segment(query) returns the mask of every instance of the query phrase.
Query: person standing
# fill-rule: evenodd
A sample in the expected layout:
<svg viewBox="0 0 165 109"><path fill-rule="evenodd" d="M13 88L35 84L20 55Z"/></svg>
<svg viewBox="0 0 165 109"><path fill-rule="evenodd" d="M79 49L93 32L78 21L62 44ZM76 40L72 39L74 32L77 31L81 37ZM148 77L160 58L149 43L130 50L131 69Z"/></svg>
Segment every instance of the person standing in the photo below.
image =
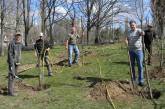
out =
<svg viewBox="0 0 165 109"><path fill-rule="evenodd" d="M146 31L145 29L144 41L145 45L145 49L146 48L148 52L147 51L148 55L148 60L147 64L150 65L151 65L151 61L152 51L152 43L154 38L156 38L156 34L153 30L153 29L151 25L146 26L148 27Z"/></svg>
<svg viewBox="0 0 165 109"><path fill-rule="evenodd" d="M21 33L19 32L18 31L15 35L13 40L9 43L8 50L8 60L7 58L9 72L8 75L8 95L11 96L15 96L14 89L14 82L15 78L18 78L17 70L19 65L20 65L21 57L21 52L23 45L21 41L22 41Z"/></svg>
<svg viewBox="0 0 165 109"><path fill-rule="evenodd" d="M78 64L79 53L80 55L79 50L77 45L77 41L80 37L77 33L76 28L74 27L71 28L71 32L72 33L68 34L68 38L66 44L67 42L66 47L67 49L68 47L68 66L71 67L73 63L74 64ZM72 54L74 51L75 55L73 62L72 59Z"/></svg>
<svg viewBox="0 0 165 109"><path fill-rule="evenodd" d="M132 73L131 71L133 78L132 76L133 81L136 81L135 66L135 60L137 61L138 69L138 85L142 86L144 85L143 72L143 57L142 42L142 38L144 34L144 32L140 29L136 27L136 22L132 20L132 21L129 22L130 28L131 28L128 32L128 36L126 38L126 44L128 45L129 55L130 55L131 67Z"/></svg>
<svg viewBox="0 0 165 109"><path fill-rule="evenodd" d="M44 61L46 65L48 72L48 76L53 76L52 72L51 63L49 59L50 44L49 43L47 40L43 40L44 35L43 34L42 32L39 37L40 37L37 41L36 39L36 43L34 45L35 51L37 55L38 60L37 65L37 67L39 67L42 61L43 62Z"/></svg>

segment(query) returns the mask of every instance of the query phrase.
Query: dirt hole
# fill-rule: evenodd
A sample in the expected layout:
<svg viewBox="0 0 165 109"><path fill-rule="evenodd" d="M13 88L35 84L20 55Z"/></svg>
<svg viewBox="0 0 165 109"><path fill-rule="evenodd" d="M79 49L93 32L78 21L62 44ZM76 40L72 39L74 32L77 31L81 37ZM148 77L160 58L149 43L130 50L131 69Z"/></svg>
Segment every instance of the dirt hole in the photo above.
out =
<svg viewBox="0 0 165 109"><path fill-rule="evenodd" d="M0 87L0 95L7 95L7 87L1 86Z"/></svg>
<svg viewBox="0 0 165 109"><path fill-rule="evenodd" d="M67 66L68 59L63 59L65 60L62 60L55 64L58 66Z"/></svg>
<svg viewBox="0 0 165 109"><path fill-rule="evenodd" d="M154 99L160 99L158 98L162 95L161 92L155 89L153 91L152 89L152 94ZM148 93L149 95L149 92Z"/></svg>
<svg viewBox="0 0 165 109"><path fill-rule="evenodd" d="M50 86L49 84L41 84L43 85L39 86L40 85L34 86L21 82L16 82L16 87L20 90L24 90L37 91L45 90L51 87Z"/></svg>
<svg viewBox="0 0 165 109"><path fill-rule="evenodd" d="M132 90L131 86L131 82L127 81L110 81L102 83L99 82L90 89L88 97L94 100L102 100L109 99L109 94L111 98L114 99L121 101L123 101L127 100L128 102L132 100L132 98L137 97L138 97L138 96L146 99L150 99L150 94L147 87L142 87L136 86L138 87L134 90ZM159 90L155 89L154 90L153 88L152 93L154 99L157 99L161 96L161 92Z"/></svg>

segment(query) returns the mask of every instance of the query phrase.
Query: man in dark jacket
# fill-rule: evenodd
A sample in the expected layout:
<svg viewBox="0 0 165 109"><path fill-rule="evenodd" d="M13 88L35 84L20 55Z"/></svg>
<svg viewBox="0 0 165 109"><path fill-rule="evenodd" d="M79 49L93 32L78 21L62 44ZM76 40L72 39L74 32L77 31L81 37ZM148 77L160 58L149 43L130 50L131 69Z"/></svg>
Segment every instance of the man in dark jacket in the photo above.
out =
<svg viewBox="0 0 165 109"><path fill-rule="evenodd" d="M15 96L14 91L14 79L17 78L18 78L17 73L17 69L20 64L21 56L21 50L23 46L23 45L21 41L22 41L21 38L22 40L21 35L21 33L17 32L19 33L16 33L14 39L9 43L8 50L8 58L7 60L9 69L8 78L8 95L13 96Z"/></svg>
<svg viewBox="0 0 165 109"><path fill-rule="evenodd" d="M38 59L37 67L38 66L39 67L42 61L43 63L43 60L46 64L46 65L48 72L48 76L52 76L52 72L51 65L49 58L49 54L50 46L49 42L47 40L43 40L43 33L41 33L39 37L41 37L37 40L36 41L36 42L34 46L34 48L35 48Z"/></svg>
<svg viewBox="0 0 165 109"><path fill-rule="evenodd" d="M154 38L156 38L156 35L154 31L153 30L152 26L150 25L146 26L148 27L147 30L145 30L144 40L145 46L148 52L148 63L147 61L148 65L151 65L151 61L152 51L152 43Z"/></svg>

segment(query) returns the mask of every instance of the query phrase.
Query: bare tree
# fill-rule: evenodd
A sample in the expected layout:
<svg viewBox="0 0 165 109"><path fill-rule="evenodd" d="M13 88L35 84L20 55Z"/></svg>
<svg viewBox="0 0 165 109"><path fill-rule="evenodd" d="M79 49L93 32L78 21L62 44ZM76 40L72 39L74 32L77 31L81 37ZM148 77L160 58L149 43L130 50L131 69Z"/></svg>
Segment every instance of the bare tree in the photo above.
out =
<svg viewBox="0 0 165 109"><path fill-rule="evenodd" d="M1 24L0 22L1 26L1 29L0 27L1 31L1 41L0 52L0 56L3 56L4 54L3 44L4 42L4 36L3 38L4 34L3 33L4 29L4 25L5 11L5 0L1 0L0 2L1 8L0 6L1 13L0 11L1 15Z"/></svg>
<svg viewBox="0 0 165 109"><path fill-rule="evenodd" d="M93 12L95 7L94 6L94 5L96 1L97 0L83 0L83 1L79 3L79 8L82 13L84 16L85 18L86 16L87 22L86 20L87 34L87 45L89 42L89 33L92 28L93 26L94 28L94 21L93 23L94 19L94 13Z"/></svg>
<svg viewBox="0 0 165 109"><path fill-rule="evenodd" d="M16 0L16 5L17 3L16 10L16 31L18 31L19 27L19 22L20 24L19 20L20 21L19 11L19 7L20 3L19 0Z"/></svg>
<svg viewBox="0 0 165 109"><path fill-rule="evenodd" d="M119 13L126 11L124 10L123 10L121 5L118 0L111 0L113 1L105 0L99 0L98 2L97 0L95 4L96 8L95 17L94 21L96 29L95 42L96 43L100 43L100 32L101 28L105 27L108 24L113 24L110 22L113 22L113 17Z"/></svg>
<svg viewBox="0 0 165 109"><path fill-rule="evenodd" d="M157 28L157 32L161 40L161 52L160 65L161 69L163 67L164 59L164 51L163 53L164 46L165 32L165 4L164 0L152 0L151 3L152 3L151 7L152 5L152 9L154 16L154 21L157 23L155 23Z"/></svg>
<svg viewBox="0 0 165 109"><path fill-rule="evenodd" d="M46 15L46 8L47 0L42 0L40 1L41 13L41 30L45 36L46 21L47 20Z"/></svg>
<svg viewBox="0 0 165 109"><path fill-rule="evenodd" d="M138 20L140 21L140 25L142 29L143 27L144 13L145 8L144 10L144 1L142 0L136 0L135 3L136 10L135 8L136 12L136 13Z"/></svg>
<svg viewBox="0 0 165 109"><path fill-rule="evenodd" d="M41 26L41 30L45 35L46 29L47 31L47 32L50 38L50 42L53 46L54 42L54 38L53 35L52 31L53 33L53 28L54 24L55 24L66 17L68 13L71 8L69 7L71 7L73 3L72 1L68 7L68 4L66 0L41 0L40 4L41 6L41 19L42 19L41 23L42 21ZM64 13L60 12L59 13L59 8L63 9L64 10L66 11Z"/></svg>
<svg viewBox="0 0 165 109"><path fill-rule="evenodd" d="M112 16L114 17L116 15L121 12L124 12L125 10L125 8L122 9L123 5L122 7L120 3L121 1L119 0L85 0L81 2L80 2L79 6L80 10L86 19L87 31L87 43L89 43L89 34L90 30L94 27L96 28L95 42L98 43L100 42L100 30L107 25L113 24L112 23Z"/></svg>
<svg viewBox="0 0 165 109"><path fill-rule="evenodd" d="M31 10L30 3L31 5L31 0L22 0L23 8L23 19L24 23L25 35L25 46L28 46L28 35L30 30L33 25L33 14L31 18L30 14Z"/></svg>
<svg viewBox="0 0 165 109"><path fill-rule="evenodd" d="M48 18L48 22L46 26L48 35L49 35L50 39L51 46L52 45L54 45L54 41L53 30L53 26L58 22L64 19L68 14L70 10L73 3L73 1L70 5L69 7L68 4L65 0L49 0L48 4L47 2L48 9L47 18ZM58 9L59 7L64 10L66 11L64 12L59 12Z"/></svg>

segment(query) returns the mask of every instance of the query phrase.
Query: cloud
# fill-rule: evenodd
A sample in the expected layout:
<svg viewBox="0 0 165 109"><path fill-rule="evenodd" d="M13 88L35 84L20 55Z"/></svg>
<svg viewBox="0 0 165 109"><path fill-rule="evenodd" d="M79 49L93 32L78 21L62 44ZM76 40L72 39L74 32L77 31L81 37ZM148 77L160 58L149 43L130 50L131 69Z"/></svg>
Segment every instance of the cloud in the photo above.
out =
<svg viewBox="0 0 165 109"><path fill-rule="evenodd" d="M78 2L83 1L81 0L66 0L67 3Z"/></svg>
<svg viewBox="0 0 165 109"><path fill-rule="evenodd" d="M66 14L68 12L64 9L65 8L60 6L56 8L56 13L62 14Z"/></svg>

